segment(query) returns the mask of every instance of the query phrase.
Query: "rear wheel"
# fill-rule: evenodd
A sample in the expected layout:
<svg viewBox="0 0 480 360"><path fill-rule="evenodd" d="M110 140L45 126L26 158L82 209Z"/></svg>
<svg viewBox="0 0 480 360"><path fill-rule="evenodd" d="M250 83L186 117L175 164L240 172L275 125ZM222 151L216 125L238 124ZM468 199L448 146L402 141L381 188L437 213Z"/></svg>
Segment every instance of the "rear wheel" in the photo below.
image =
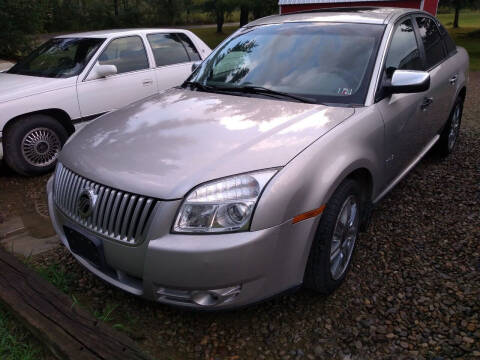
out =
<svg viewBox="0 0 480 360"><path fill-rule="evenodd" d="M16 120L13 124L8 127L4 141L5 151L5 160L8 166L19 174L30 176L44 174L54 169L59 153L68 137L66 129L56 120L49 116L41 114L35 114L22 117Z"/></svg>
<svg viewBox="0 0 480 360"><path fill-rule="evenodd" d="M313 290L325 294L333 292L343 281L349 269L359 230L363 210L361 186L355 181L348 179L342 183L331 197L321 218L319 225L310 253L304 278L304 285Z"/></svg>
<svg viewBox="0 0 480 360"><path fill-rule="evenodd" d="M463 113L463 99L459 96L456 101L447 123L441 134L440 139L437 146L437 150L440 156L446 157L452 153L458 141L460 131L461 121Z"/></svg>

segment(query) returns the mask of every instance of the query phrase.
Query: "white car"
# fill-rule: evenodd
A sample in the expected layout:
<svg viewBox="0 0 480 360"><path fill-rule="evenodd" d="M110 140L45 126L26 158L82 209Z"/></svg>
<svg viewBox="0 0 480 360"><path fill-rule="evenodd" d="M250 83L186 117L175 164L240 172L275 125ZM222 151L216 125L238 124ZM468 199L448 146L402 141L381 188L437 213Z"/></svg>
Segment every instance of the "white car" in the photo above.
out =
<svg viewBox="0 0 480 360"><path fill-rule="evenodd" d="M75 131L75 124L93 119L101 115L180 84L187 78L196 64L204 59L211 53L211 49L199 38L189 31L176 29L136 29L132 30L114 30L80 33L55 37L45 43L20 62L5 72L0 73L0 137L6 164L15 171L24 175L36 175L53 170L58 155L67 138Z"/></svg>

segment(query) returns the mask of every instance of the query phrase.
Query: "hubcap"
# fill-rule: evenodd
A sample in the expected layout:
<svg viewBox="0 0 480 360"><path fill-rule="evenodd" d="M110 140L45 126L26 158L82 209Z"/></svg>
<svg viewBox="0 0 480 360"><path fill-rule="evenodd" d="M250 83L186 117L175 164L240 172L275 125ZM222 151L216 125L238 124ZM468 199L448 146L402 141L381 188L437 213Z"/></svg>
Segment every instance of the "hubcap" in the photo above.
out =
<svg viewBox="0 0 480 360"><path fill-rule="evenodd" d="M330 258L330 269L331 275L334 280L338 280L343 275L347 268L354 248L357 235L359 220L359 204L356 196L352 195L345 200L337 219L331 243Z"/></svg>
<svg viewBox="0 0 480 360"><path fill-rule="evenodd" d="M449 134L448 137L448 146L449 150L453 149L456 143L459 133L460 128L461 112L461 106L459 103L456 107L452 117Z"/></svg>
<svg viewBox="0 0 480 360"><path fill-rule="evenodd" d="M61 149L61 143L56 133L50 129L46 128L35 128L27 133L22 140L21 148L24 159L31 165L39 167L47 166L53 163L56 159Z"/></svg>

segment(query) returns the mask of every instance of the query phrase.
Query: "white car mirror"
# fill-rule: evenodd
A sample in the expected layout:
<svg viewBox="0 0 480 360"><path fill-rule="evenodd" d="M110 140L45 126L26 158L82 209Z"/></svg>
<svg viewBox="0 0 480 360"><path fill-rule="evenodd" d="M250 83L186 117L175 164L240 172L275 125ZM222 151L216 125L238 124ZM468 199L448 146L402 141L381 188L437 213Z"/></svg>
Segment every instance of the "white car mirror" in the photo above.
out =
<svg viewBox="0 0 480 360"><path fill-rule="evenodd" d="M113 75L117 74L118 71L116 66L114 65L102 65L98 63L97 63L93 69L92 74L89 78L91 79L95 79L104 78Z"/></svg>

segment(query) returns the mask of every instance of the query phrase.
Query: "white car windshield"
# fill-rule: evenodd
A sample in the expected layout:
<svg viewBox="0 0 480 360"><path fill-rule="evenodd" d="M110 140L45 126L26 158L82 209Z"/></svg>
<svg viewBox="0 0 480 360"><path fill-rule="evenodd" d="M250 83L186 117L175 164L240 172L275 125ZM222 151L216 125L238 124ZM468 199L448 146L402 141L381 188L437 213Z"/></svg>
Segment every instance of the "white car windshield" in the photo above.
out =
<svg viewBox="0 0 480 360"><path fill-rule="evenodd" d="M10 69L8 73L14 74L56 78L64 78L78 75L84 68L94 54L105 40L100 38L55 38L50 40L35 50L28 56Z"/></svg>
<svg viewBox="0 0 480 360"><path fill-rule="evenodd" d="M362 104L364 101L379 45L385 29L384 25L315 22L317 23L290 23L259 26L245 29L222 45L201 65L188 81L203 86L204 90L212 89L233 91L250 96L255 89L261 90L264 95L266 89L323 103Z"/></svg>

